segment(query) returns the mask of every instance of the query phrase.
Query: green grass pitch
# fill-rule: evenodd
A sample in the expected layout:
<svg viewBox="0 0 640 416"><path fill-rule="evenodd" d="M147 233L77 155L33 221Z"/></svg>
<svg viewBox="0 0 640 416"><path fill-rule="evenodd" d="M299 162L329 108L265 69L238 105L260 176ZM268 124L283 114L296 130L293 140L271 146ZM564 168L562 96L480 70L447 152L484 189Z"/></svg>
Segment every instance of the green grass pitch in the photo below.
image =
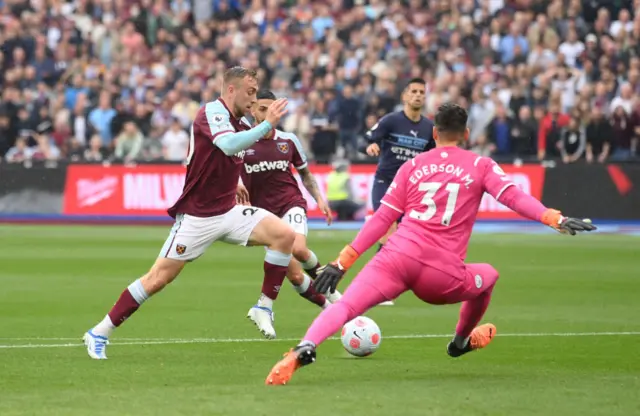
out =
<svg viewBox="0 0 640 416"><path fill-rule="evenodd" d="M392 307L377 307L368 313L382 328L383 340L379 352L365 359L350 358L337 339L320 346L317 363L301 370L287 387L265 387L264 380L273 363L301 337L319 310L302 299L286 284L276 304L276 325L279 341L260 341L259 333L244 316L260 295L263 249L214 245L202 258L190 265L168 289L151 300L115 333L105 362L90 361L80 341L83 332L104 316L122 290L150 266L169 230L164 227L1 226L0 235L0 415L250 415L404 415L640 415L640 238L591 234L572 238L556 235L478 235L473 238L468 261L490 262L502 273L485 320L497 324L498 336L487 349L455 360L445 355L445 346L457 320L458 306L436 307L423 304L407 293ZM354 233L311 231L310 246L324 262L333 258Z"/></svg>

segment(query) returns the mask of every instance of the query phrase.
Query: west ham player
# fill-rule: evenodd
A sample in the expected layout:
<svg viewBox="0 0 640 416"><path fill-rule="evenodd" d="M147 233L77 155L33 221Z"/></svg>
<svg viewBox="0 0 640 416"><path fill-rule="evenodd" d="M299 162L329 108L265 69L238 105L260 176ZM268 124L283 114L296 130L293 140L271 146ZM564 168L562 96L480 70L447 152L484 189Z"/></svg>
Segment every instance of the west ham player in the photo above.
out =
<svg viewBox="0 0 640 416"><path fill-rule="evenodd" d="M435 147L432 133L433 129L432 121L422 116L421 112L424 108L426 96L426 82L420 78L413 78L407 84L402 94L403 110L386 115L366 133L369 144L366 149L366 153L370 156L379 156L378 164L371 193L371 197L374 211L379 210L380 202L401 165L419 154ZM380 239L378 249L382 248L388 238L397 228L397 223L393 222L386 233ZM393 305L393 300L381 303L385 305Z"/></svg>
<svg viewBox="0 0 640 416"><path fill-rule="evenodd" d="M329 302L323 294L317 293L311 284L311 276L315 278L320 264L316 255L307 247L306 238L308 230L306 212L307 204L293 175L291 165L297 170L306 189L316 201L321 212L326 216L328 225L332 220L332 213L323 197L313 176L308 168L306 155L297 137L293 134L274 129L246 151L244 160L245 168L241 177L244 185L248 191L251 205L265 209L280 217L296 231L296 237L293 248L293 256L287 276L298 293L305 298L321 307L325 307L339 299L340 293L328 293ZM252 113L256 124L262 123L267 115L268 108L277 99L271 91L264 90L257 93L257 101L253 108ZM272 327L266 332L275 337L275 332ZM251 310L248 317L253 319ZM309 274L304 274L303 269Z"/></svg>
<svg viewBox="0 0 640 416"><path fill-rule="evenodd" d="M235 245L262 245L267 247L264 263L264 280L256 320L271 322L271 306L286 275L296 233L278 217L261 208L236 205L236 190L243 164L244 151L270 131L286 112L287 100L275 100L268 110L264 121L252 129L244 117L256 101L257 81L255 71L236 66L224 73L222 98L206 104L198 112L192 124L185 182L182 195L168 212L176 221L154 264L148 272L128 286L102 321L85 333L84 340L91 358L106 359L106 346L110 334L138 309L148 298L161 290L178 276L186 264L202 255L208 246L218 240Z"/></svg>
<svg viewBox="0 0 640 416"><path fill-rule="evenodd" d="M315 361L316 347L340 329L344 324L385 299L391 299L409 290L425 302L436 305L462 303L459 319L453 339L447 346L447 353L454 358L487 346L497 333L493 324L478 325L488 306L499 273L489 264L464 264L468 243L483 194L487 192L524 217L541 222L561 232L573 235L580 231L595 230L590 221L564 217L559 211L547 208L514 185L494 161L457 147L458 142L468 139L467 112L456 104L444 104L438 110L435 120L434 136L437 146L435 150L422 154L402 165L382 200L380 208L364 226L353 242L342 250L337 260L325 267L314 283L318 290L333 289L355 260L376 242L402 214L404 219L385 245L355 278L340 301L322 312L313 323L300 343L275 365L266 380L266 384L286 384L299 367Z"/></svg>

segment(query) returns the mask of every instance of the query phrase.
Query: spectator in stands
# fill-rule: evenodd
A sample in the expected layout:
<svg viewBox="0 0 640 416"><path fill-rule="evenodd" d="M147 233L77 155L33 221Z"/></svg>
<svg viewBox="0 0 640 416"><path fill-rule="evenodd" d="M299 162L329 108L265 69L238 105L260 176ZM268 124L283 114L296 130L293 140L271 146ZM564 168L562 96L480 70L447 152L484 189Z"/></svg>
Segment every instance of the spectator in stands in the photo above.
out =
<svg viewBox="0 0 640 416"><path fill-rule="evenodd" d="M336 150L338 137L337 128L329 116L326 110L326 104L324 100L319 100L316 104L316 108L311 118L311 125L313 130L311 141L311 148L317 162L325 164L329 163Z"/></svg>
<svg viewBox="0 0 640 416"><path fill-rule="evenodd" d="M532 116L532 112L530 106L523 106L519 108L518 117L512 125L511 129L512 149L515 157L521 159L527 158L535 155L535 142L537 138L537 133L538 125L536 121Z"/></svg>
<svg viewBox="0 0 640 416"><path fill-rule="evenodd" d="M103 146L112 146L113 136L111 125L112 120L117 114L114 108L112 108L111 101L111 97L109 93L104 91L100 93L99 100L99 106L90 112L88 119L91 124L92 129L98 132L103 142Z"/></svg>
<svg viewBox="0 0 640 416"><path fill-rule="evenodd" d="M141 156L143 146L144 138L142 134L133 121L128 121L124 126L123 130L116 139L116 143L114 155L116 159L121 160L127 163L135 161Z"/></svg>
<svg viewBox="0 0 640 416"><path fill-rule="evenodd" d="M178 119L174 118L169 129L164 134L161 141L162 147L162 154L166 160L180 162L184 161L186 159L189 145L189 137L185 131L182 128Z"/></svg>
<svg viewBox="0 0 640 416"><path fill-rule="evenodd" d="M511 154L511 150L513 138L511 135L514 125L514 119L508 116L505 106L500 102L495 109L495 114L493 119L488 126L486 135L489 142L494 145L492 151L494 153L501 155L506 155Z"/></svg>
<svg viewBox="0 0 640 416"><path fill-rule="evenodd" d="M90 139L88 148L86 148L82 154L82 160L86 162L104 162L107 158L107 153L106 149L102 145L102 139L98 134L94 134Z"/></svg>
<svg viewBox="0 0 640 416"><path fill-rule="evenodd" d="M294 133L300 141L305 151L308 155L306 156L312 156L310 145L310 135L312 131L311 121L308 112L308 105L302 102L284 122L283 127L286 131Z"/></svg>
<svg viewBox="0 0 640 416"><path fill-rule="evenodd" d="M337 111L338 115L338 124L340 140L347 156L353 157L357 149L357 135L361 127L362 120L361 111L362 106L358 99L354 97L352 85L345 85L343 90L341 99L339 99L338 107Z"/></svg>
<svg viewBox="0 0 640 416"><path fill-rule="evenodd" d="M601 108L595 105L591 111L591 115L590 120L586 128L586 160L588 163L592 163L596 160L600 163L604 163L609 156L611 148L611 140L613 136L612 124L604 116Z"/></svg>
<svg viewBox="0 0 640 416"><path fill-rule="evenodd" d="M581 126L580 119L572 116L567 127L563 129L560 135L559 148L563 163L573 163L580 159L584 153L586 145L586 140L585 129Z"/></svg>
<svg viewBox="0 0 640 416"><path fill-rule="evenodd" d="M542 160L549 157L559 156L558 143L560 139L560 135L561 129L565 127L569 124L570 118L568 115L560 112L560 105L557 100L549 105L549 111L540 122L538 133L538 159Z"/></svg>
<svg viewBox="0 0 640 416"><path fill-rule="evenodd" d="M612 142L614 149L610 159L620 161L629 160L633 155L632 151L635 150L635 129L630 115L626 111L623 105L620 105L613 110L613 114L611 116L611 120L613 131L613 138Z"/></svg>
<svg viewBox="0 0 640 416"><path fill-rule="evenodd" d="M46 134L38 134L36 139L37 143L36 147L32 149L31 155L31 159L35 161L54 161L60 159L60 151L56 145L49 138Z"/></svg>
<svg viewBox="0 0 640 416"><path fill-rule="evenodd" d="M0 109L0 156L4 155L8 151L11 146L11 141L13 135L11 129L11 121L7 114L4 113L2 109Z"/></svg>
<svg viewBox="0 0 640 416"><path fill-rule="evenodd" d="M490 143L487 139L486 134L480 134L476 139L475 144L471 147L471 151L478 154L478 155L486 157L490 157L494 152L496 147L494 143Z"/></svg>
<svg viewBox="0 0 640 416"><path fill-rule="evenodd" d="M32 149L27 146L27 137L21 136L16 139L15 146L10 148L5 157L6 161L10 163L21 163L31 159Z"/></svg>

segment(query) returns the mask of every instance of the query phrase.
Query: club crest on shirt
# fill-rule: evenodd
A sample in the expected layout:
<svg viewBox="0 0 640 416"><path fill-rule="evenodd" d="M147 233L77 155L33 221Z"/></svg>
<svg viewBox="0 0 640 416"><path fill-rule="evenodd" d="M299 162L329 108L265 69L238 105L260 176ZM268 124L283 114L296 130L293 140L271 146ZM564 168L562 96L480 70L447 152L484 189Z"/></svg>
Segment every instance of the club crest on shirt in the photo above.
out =
<svg viewBox="0 0 640 416"><path fill-rule="evenodd" d="M222 115L216 114L218 115L214 115L213 120L216 123L221 123L224 119Z"/></svg>
<svg viewBox="0 0 640 416"><path fill-rule="evenodd" d="M278 143L277 146L278 150L283 153L288 153L289 149L289 144L287 143Z"/></svg>
<svg viewBox="0 0 640 416"><path fill-rule="evenodd" d="M179 255L181 255L185 253L186 251L186 246L182 244L177 244L176 247L176 253Z"/></svg>

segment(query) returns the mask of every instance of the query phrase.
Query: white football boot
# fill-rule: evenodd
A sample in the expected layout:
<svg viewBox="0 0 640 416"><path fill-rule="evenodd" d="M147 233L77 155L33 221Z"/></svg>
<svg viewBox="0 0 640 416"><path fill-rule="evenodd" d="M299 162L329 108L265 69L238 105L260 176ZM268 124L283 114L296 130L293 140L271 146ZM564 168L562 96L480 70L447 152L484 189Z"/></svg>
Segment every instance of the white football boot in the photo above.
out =
<svg viewBox="0 0 640 416"><path fill-rule="evenodd" d="M108 343L108 339L102 336L96 335L90 330L84 334L83 339L84 343L87 347L87 351L89 356L93 359L100 360L107 360L106 351L106 347Z"/></svg>
<svg viewBox="0 0 640 416"><path fill-rule="evenodd" d="M389 301L385 301L378 304L378 306L391 306L395 305L394 301L392 300L387 300Z"/></svg>
<svg viewBox="0 0 640 416"><path fill-rule="evenodd" d="M266 307L262 307L255 304L249 311L247 317L252 320L262 334L268 339L276 339L276 332L273 326L274 318L274 314L272 310Z"/></svg>

